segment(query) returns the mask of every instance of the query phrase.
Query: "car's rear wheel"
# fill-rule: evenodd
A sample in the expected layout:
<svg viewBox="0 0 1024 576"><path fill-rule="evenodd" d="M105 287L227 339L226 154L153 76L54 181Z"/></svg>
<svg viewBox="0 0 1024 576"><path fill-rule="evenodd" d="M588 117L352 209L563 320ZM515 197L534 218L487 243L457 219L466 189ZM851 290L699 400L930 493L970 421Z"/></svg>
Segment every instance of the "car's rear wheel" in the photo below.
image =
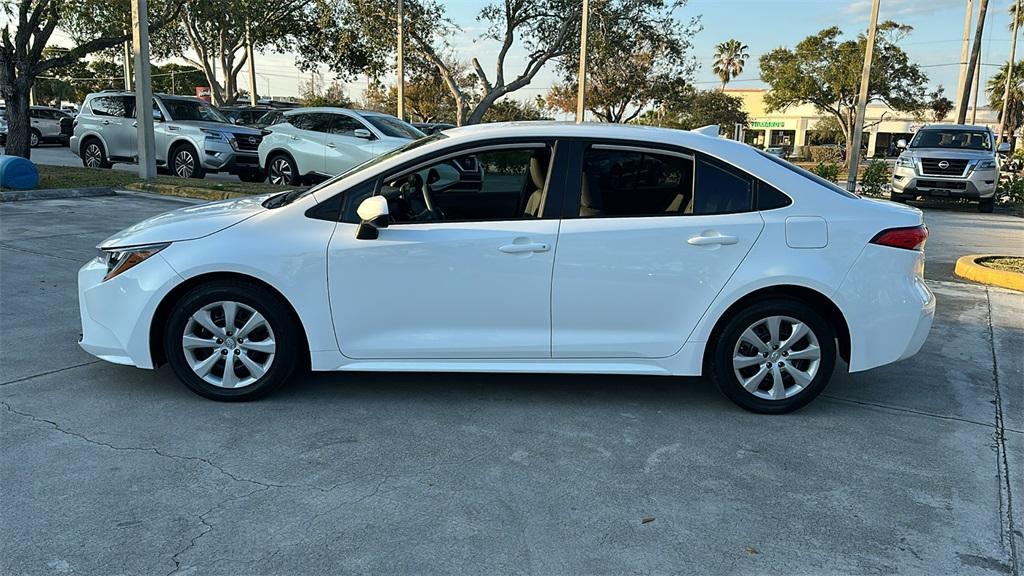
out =
<svg viewBox="0 0 1024 576"><path fill-rule="evenodd" d="M107 161L105 150L101 142L94 138L91 138L84 143L81 154L83 165L88 168L110 168L111 164Z"/></svg>
<svg viewBox="0 0 1024 576"><path fill-rule="evenodd" d="M271 157L267 164L267 176L271 184L287 186L299 184L300 179L297 167L292 159L288 156L284 154L278 154Z"/></svg>
<svg viewBox="0 0 1024 576"><path fill-rule="evenodd" d="M167 323L164 338L165 353L169 363L180 380L194 392L208 398L224 401L241 401L259 398L281 386L296 369L303 340L287 306L274 294L261 286L244 282L222 281L196 287L184 295L176 305Z"/></svg>
<svg viewBox="0 0 1024 576"><path fill-rule="evenodd" d="M183 144L175 148L171 156L171 169L173 174L182 178L193 178L202 179L205 175L205 171L197 152L191 145Z"/></svg>
<svg viewBox="0 0 1024 576"><path fill-rule="evenodd" d="M724 394L741 407L759 413L785 413L801 408L820 394L830 380L836 361L835 329L817 310L798 301L780 298L757 301L732 317L720 333L711 362L712 377Z"/></svg>
<svg viewBox="0 0 1024 576"><path fill-rule="evenodd" d="M34 148L39 146L42 142L42 138L40 133L34 129L30 133L30 147Z"/></svg>
<svg viewBox="0 0 1024 576"><path fill-rule="evenodd" d="M992 213L994 210L994 199L989 199L985 200L980 200L978 207L979 212L984 213Z"/></svg>

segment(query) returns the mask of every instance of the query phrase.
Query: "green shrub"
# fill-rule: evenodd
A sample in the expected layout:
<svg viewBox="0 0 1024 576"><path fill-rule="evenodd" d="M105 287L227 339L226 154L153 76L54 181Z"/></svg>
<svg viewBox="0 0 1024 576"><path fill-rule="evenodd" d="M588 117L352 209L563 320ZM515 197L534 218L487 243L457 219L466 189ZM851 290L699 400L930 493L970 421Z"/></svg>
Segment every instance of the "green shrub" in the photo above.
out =
<svg viewBox="0 0 1024 576"><path fill-rule="evenodd" d="M819 162L811 171L815 174L831 182L835 182L839 179L841 171L841 166L834 162Z"/></svg>
<svg viewBox="0 0 1024 576"><path fill-rule="evenodd" d="M1024 204L1024 179L1016 174L1012 174L1000 180L996 195L997 200L1001 203L1006 204L1013 204L1020 205Z"/></svg>
<svg viewBox="0 0 1024 576"><path fill-rule="evenodd" d="M806 148L812 162L819 163L842 163L844 151L838 147L834 146L808 146Z"/></svg>
<svg viewBox="0 0 1024 576"><path fill-rule="evenodd" d="M863 172L860 182L862 192L869 195L879 196L886 192L891 180L891 173L886 162L881 160L872 160L868 164Z"/></svg>

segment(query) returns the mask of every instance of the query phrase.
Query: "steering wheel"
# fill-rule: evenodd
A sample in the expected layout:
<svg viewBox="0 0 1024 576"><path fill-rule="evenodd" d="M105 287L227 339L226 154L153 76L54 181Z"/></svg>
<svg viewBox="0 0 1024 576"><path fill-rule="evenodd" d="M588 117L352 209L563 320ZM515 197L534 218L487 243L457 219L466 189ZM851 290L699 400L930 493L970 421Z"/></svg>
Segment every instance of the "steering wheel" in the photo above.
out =
<svg viewBox="0 0 1024 576"><path fill-rule="evenodd" d="M440 180L440 176L436 168L431 168L428 172L427 179L421 184L421 192L426 209L421 215L427 220L442 220L444 215L441 209L434 204L433 193L431 185Z"/></svg>

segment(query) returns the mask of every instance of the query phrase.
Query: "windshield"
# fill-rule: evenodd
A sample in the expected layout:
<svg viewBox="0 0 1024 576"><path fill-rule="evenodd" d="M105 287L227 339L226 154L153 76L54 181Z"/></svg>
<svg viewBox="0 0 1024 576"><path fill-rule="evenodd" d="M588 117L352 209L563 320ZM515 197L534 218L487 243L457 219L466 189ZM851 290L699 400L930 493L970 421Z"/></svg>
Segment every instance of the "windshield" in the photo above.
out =
<svg viewBox="0 0 1024 576"><path fill-rule="evenodd" d="M813 173L774 155L758 150L762 156L783 167L846 197L855 198L859 198L859 196L850 192L834 183Z"/></svg>
<svg viewBox="0 0 1024 576"><path fill-rule="evenodd" d="M226 117L218 110L210 105L198 100L174 99L164 99L163 104L168 110L171 120L178 121L188 120L203 121L223 123L230 123Z"/></svg>
<svg viewBox="0 0 1024 576"><path fill-rule="evenodd" d="M385 135L391 137L415 139L422 138L425 134L413 126L395 117L380 115L367 115L362 117L369 122Z"/></svg>
<svg viewBox="0 0 1024 576"><path fill-rule="evenodd" d="M973 150L983 150L988 151L992 150L991 134L987 131L979 130L951 129L925 129L917 132L910 144L910 148L931 148Z"/></svg>

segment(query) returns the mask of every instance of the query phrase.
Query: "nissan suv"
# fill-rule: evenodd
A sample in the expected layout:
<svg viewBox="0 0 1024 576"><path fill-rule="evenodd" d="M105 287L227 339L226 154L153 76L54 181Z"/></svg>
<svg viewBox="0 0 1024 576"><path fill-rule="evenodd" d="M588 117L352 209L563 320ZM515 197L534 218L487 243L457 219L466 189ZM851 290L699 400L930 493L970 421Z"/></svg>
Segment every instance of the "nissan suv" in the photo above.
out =
<svg viewBox="0 0 1024 576"><path fill-rule="evenodd" d="M992 212L999 178L999 164L993 132L985 126L937 124L925 126L916 132L908 147L905 140L899 140L898 146L905 149L898 158L893 172L891 196L892 201L903 202L921 197L947 197L978 200L980 212Z"/></svg>
<svg viewBox="0 0 1024 576"><path fill-rule="evenodd" d="M264 135L260 130L232 124L220 111L199 98L158 94L153 99L154 132L156 147L156 163L159 169L184 178L203 178L206 173L224 172L236 175L245 182L262 182L265 178L256 153ZM70 141L71 150L80 157L85 167L108 168L114 163L137 163L137 126L134 94L130 92L102 92L88 95L74 124L74 133Z"/></svg>

